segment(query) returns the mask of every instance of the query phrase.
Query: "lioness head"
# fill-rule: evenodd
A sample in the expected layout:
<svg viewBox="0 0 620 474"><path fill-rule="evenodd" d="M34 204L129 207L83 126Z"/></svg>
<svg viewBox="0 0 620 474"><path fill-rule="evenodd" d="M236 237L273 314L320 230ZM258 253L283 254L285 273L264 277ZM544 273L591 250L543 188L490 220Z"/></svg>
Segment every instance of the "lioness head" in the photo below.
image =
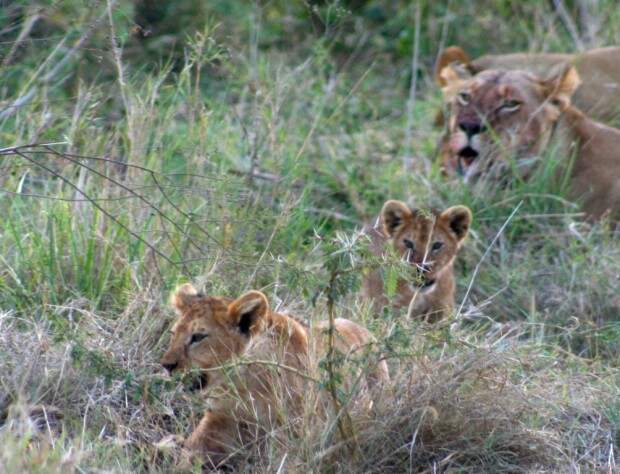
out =
<svg viewBox="0 0 620 474"><path fill-rule="evenodd" d="M257 291L250 291L234 301L228 298L210 297L199 294L191 284L184 284L177 289L170 300L179 315L172 329L172 336L169 347L161 361L162 366L171 373L194 368L206 370L221 366L236 356L242 354L252 338L263 331L268 311L268 303L264 294ZM195 388L204 388L217 375L212 371L204 371Z"/></svg>
<svg viewBox="0 0 620 474"><path fill-rule="evenodd" d="M572 96L581 82L575 67L563 65L547 79L541 79L528 72L520 70L486 70L472 76L468 69L453 63L443 68L440 74L443 86L442 90L450 109L447 134L443 144L443 164L447 172L455 172L469 178L477 176L509 157L515 157L524 167L541 152L551 136L554 124L569 105Z"/></svg>
<svg viewBox="0 0 620 474"><path fill-rule="evenodd" d="M463 240L467 236L472 218L471 210L464 206L453 206L441 212L429 212L416 209L410 209L405 203L400 201L390 200L385 203L381 212L384 233L391 238L393 249L416 269L420 278L417 285L423 288L431 287L444 270L452 264Z"/></svg>

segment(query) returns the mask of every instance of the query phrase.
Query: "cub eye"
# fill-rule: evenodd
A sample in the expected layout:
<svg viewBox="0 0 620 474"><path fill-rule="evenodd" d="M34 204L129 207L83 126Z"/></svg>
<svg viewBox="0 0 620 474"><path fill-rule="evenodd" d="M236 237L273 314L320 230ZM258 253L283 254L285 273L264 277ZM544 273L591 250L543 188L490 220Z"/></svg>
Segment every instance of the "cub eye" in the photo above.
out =
<svg viewBox="0 0 620 474"><path fill-rule="evenodd" d="M508 112L512 112L518 110L521 105L521 102L516 100L509 100L504 102L500 108L503 111Z"/></svg>
<svg viewBox="0 0 620 474"><path fill-rule="evenodd" d="M443 242L437 241L433 243L431 248L433 252L434 251L437 251L443 247Z"/></svg>
<svg viewBox="0 0 620 474"><path fill-rule="evenodd" d="M191 338L190 343L190 345L197 343L208 337L208 334L194 333Z"/></svg>
<svg viewBox="0 0 620 474"><path fill-rule="evenodd" d="M466 105L471 101L471 97L469 93L465 92L460 92L457 96L458 101L461 105L465 106Z"/></svg>
<svg viewBox="0 0 620 474"><path fill-rule="evenodd" d="M404 239L403 244L404 242L405 247L413 251L415 247L414 242L408 239Z"/></svg>

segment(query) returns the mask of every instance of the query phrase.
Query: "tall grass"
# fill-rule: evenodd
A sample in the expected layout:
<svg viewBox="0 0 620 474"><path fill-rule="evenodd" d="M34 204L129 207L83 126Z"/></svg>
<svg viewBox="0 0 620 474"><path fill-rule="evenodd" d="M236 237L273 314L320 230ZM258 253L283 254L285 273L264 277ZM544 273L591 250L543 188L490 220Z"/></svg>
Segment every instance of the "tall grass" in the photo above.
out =
<svg viewBox="0 0 620 474"><path fill-rule="evenodd" d="M620 348L619 252L617 233L605 223L585 224L561 183L552 181L560 157L549 154L533 178L491 191L444 179L431 159L440 133L431 124L439 99L429 75L440 39L458 41L474 52L483 52L481 34L498 35L498 43L530 49L572 50L560 18L547 6L522 4L531 21L502 22L493 30L493 13L504 19L515 13L510 2L488 1L487 10L474 18L473 6L458 6L456 19L443 4L422 4L418 93L409 118L405 102L409 91L413 12L403 6L381 24L372 15L391 10L380 2L365 7L363 19L343 9L316 8L321 30L304 32L307 10L275 4L242 6L235 15L215 1L210 21L185 37L185 52L142 64L135 58L160 50L149 38L140 48L131 37L131 4L110 5L110 14L77 3L81 16L58 36L51 35L7 64L1 102L11 112L0 116L0 213L0 439L0 469L4 472L171 471L176 453L160 441L170 434L186 436L201 417L205 401L162 373L157 361L167 345L172 315L166 297L178 282L192 280L206 292L236 297L247 288L263 289L273 304L311 322L326 319L330 310L371 327L390 363L392 380L371 414L350 408L359 454L350 456L333 434L335 415L303 420L312 429L303 437L272 435L247 451L237 468L241 471L420 472L572 472L615 471L620 418L618 364ZM376 317L357 293L361 273L370 264L357 230L376 216L385 199L405 199L417 207L465 204L474 211L473 230L456 263L459 314L432 328L396 312ZM102 15L88 50L63 64L56 76L42 80L58 61L58 55ZM613 3L601 2L601 43L613 37L619 25ZM411 168L402 169L403 149L412 155ZM41 415L40 406L64 418ZM14 105L30 89L28 100Z"/></svg>

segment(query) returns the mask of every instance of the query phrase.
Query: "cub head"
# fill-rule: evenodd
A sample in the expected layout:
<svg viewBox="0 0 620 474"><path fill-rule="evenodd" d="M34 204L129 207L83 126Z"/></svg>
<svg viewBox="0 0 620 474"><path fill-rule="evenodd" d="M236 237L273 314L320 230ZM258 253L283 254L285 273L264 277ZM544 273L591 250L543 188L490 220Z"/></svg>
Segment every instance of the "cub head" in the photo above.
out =
<svg viewBox="0 0 620 474"><path fill-rule="evenodd" d="M430 288L445 269L452 264L461 245L468 233L472 218L471 210L464 206L453 206L441 212L431 212L415 209L410 209L405 203L400 201L390 200L385 203L381 212L383 231L391 240L394 250L416 269L420 278L411 284L424 288Z"/></svg>
<svg viewBox="0 0 620 474"><path fill-rule="evenodd" d="M547 79L541 79L524 70L485 70L474 75L459 64L453 63L444 67L440 73L443 94L449 108L447 131L442 144L443 166L448 173L457 173L467 178L476 177L489 171L491 167L510 157L522 159L524 164L529 162L540 153L549 140L555 123L566 108L570 106L571 97L580 84L580 79L575 68L569 65L562 65Z"/></svg>
<svg viewBox="0 0 620 474"><path fill-rule="evenodd" d="M243 354L252 338L258 335L265 329L266 321L269 312L267 299L263 293L256 291L250 291L234 301L228 298L210 297L199 294L191 284L184 284L175 291L171 299L172 306L176 309L178 317L172 328L172 335L169 347L161 361L162 366L171 373L175 371L183 371L193 368L206 370L221 366L235 357ZM204 388L217 375L212 371L202 372L201 378L193 388Z"/></svg>

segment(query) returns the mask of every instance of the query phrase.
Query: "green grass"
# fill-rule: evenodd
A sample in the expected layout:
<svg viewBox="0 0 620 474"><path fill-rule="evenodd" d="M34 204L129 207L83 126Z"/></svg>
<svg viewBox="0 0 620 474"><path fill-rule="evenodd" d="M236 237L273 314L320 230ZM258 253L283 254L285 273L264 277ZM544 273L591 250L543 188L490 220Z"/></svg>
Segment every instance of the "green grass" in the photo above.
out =
<svg viewBox="0 0 620 474"><path fill-rule="evenodd" d="M44 4L48 16L29 34L34 40L5 67L0 112L32 87L32 98L0 121L1 147L56 143L0 155L0 470L4 472L170 472L175 456L156 445L169 434L186 436L200 418L205 402L165 376L157 363L166 347L173 314L166 299L178 283L191 281L208 293L235 297L248 289L262 289L276 306L311 321L327 318L328 295L333 298L337 314L368 325L388 355L394 381L372 417L353 411L362 458L341 452L332 419L304 421L312 427L306 438L273 436L249 449L240 471L339 472L460 472L613 471L619 442L620 248L616 233L605 223L582 223L577 205L566 200L566 186L553 178L560 157L550 154L533 177L493 191L442 177L432 157L440 132L431 126L440 98L431 81L443 21L448 21L447 43L458 42L474 53L495 49L573 50L572 42L558 19L550 33L541 16L549 7L488 0L477 19L471 6L452 5L454 18L439 4L423 2L417 96L412 112L412 142L405 142L414 14L404 3L394 10L378 0L351 12L339 5L317 7L318 17L329 20L327 31L313 31L310 9L271 2L262 7L218 1L203 9L166 12L187 19L187 31L176 31L177 45L171 50L156 41L159 33L141 43L130 34L135 4L123 1L112 13L116 34L126 49L120 63L111 50L107 16L82 51L48 82L42 79L60 58L53 50L66 32L71 45L103 11L75 1L76 20ZM456 263L459 316L433 328L394 312L377 319L357 293L361 271L370 264L362 240L353 238L364 223L372 222L386 199L402 199L420 207L470 206L474 215L472 232ZM63 415L61 435L35 428L27 415L32 404L58 408ZM614 2L601 2L600 42L608 44L620 25ZM10 48L16 33L4 32L2 48ZM327 283L334 270L342 274L331 288ZM407 154L413 155L411 167L402 166ZM179 21L160 26L167 32Z"/></svg>

